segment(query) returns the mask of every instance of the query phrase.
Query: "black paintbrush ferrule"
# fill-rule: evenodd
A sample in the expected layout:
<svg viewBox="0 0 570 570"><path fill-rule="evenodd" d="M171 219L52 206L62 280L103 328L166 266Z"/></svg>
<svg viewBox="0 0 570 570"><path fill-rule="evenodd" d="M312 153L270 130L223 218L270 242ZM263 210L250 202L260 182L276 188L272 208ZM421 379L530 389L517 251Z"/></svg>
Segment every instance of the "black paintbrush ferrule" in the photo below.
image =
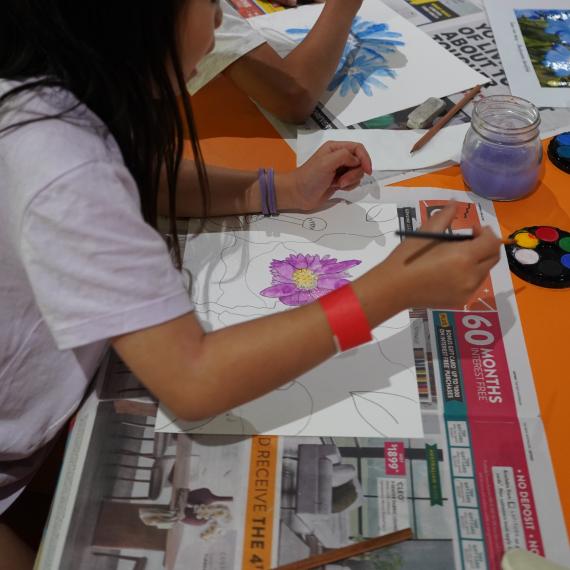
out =
<svg viewBox="0 0 570 570"><path fill-rule="evenodd" d="M395 231L398 236L410 238L417 238L430 239L442 241L463 241L472 240L474 236L467 234L454 234L442 232L442 233L431 232L417 231Z"/></svg>

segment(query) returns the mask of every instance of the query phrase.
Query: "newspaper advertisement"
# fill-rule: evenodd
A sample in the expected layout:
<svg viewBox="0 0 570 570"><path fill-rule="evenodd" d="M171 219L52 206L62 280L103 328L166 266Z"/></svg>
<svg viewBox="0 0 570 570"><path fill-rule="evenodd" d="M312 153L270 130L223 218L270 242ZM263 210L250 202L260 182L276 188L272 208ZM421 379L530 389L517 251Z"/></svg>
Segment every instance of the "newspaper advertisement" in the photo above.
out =
<svg viewBox="0 0 570 570"><path fill-rule="evenodd" d="M482 11L481 6L475 0L384 0L384 3L416 26L452 19ZM228 0L243 17L248 18L285 9L276 2L269 0Z"/></svg>
<svg viewBox="0 0 570 570"><path fill-rule="evenodd" d="M264 570L400 529L412 528L413 540L326 567L330 570L425 569L499 570L502 555L510 548L524 548L562 564L570 559L568 541L509 274L504 258L468 303L461 309L411 310L414 353L425 437L421 439L328 437L239 437L154 433L157 405L115 355L101 371L97 391L79 415L69 446L62 478L37 569L131 569L134 562L147 569ZM398 195L400 229L414 229L453 198L458 200L458 215L448 230L457 233L482 223L498 229L492 204L471 194L426 188L410 190L382 189L379 200L393 203Z"/></svg>
<svg viewBox="0 0 570 570"><path fill-rule="evenodd" d="M469 0L384 0L384 3L417 26L422 26L436 22L450 20L477 13L482 10L481 6Z"/></svg>
<svg viewBox="0 0 570 570"><path fill-rule="evenodd" d="M361 570L429 568L499 570L502 554L509 548L524 548L560 563L568 560L567 542L543 430L540 419L485 419L453 409L444 417L425 410L426 436L422 440L254 436L250 438L153 433L152 426L137 427L142 410L110 401L100 401L88 420L93 429L84 443L87 455L66 522L52 530L59 531L59 542L45 543L37 568L128 570L135 561L144 560L147 569L265 570L400 529L412 528L413 540L344 562L342 568ZM452 405L458 404L463 384L443 397Z"/></svg>

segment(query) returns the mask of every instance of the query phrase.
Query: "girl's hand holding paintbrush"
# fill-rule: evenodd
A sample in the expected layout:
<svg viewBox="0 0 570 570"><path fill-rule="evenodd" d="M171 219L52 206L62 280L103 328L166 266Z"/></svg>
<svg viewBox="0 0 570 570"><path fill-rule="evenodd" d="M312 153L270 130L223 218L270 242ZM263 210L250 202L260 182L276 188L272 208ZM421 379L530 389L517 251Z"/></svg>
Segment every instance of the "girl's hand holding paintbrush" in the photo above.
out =
<svg viewBox="0 0 570 570"><path fill-rule="evenodd" d="M402 308L413 307L447 308L452 307L462 307L484 280L493 266L499 261L501 245L501 241L490 228L474 229L473 239L462 241L450 241L415 239L407 239L395 249L386 261L370 272L382 272L384 276L392 282L391 288L394 299ZM453 202L423 225L421 231L442 232L449 227L456 214L457 204Z"/></svg>

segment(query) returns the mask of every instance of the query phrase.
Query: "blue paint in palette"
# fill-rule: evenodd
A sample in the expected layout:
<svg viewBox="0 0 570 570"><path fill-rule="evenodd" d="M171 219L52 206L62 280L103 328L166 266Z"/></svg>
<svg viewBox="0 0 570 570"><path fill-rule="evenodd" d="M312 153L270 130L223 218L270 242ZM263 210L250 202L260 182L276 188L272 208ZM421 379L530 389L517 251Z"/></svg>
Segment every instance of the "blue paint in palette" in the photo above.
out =
<svg viewBox="0 0 570 570"><path fill-rule="evenodd" d="M565 132L553 138L548 147L548 155L553 164L561 170L567 173L570 173L570 132Z"/></svg>
<svg viewBox="0 0 570 570"><path fill-rule="evenodd" d="M569 146L570 146L570 134L569 132L558 135L555 139L560 145Z"/></svg>
<svg viewBox="0 0 570 570"><path fill-rule="evenodd" d="M562 158L565 158L570 159L570 146L560 146L557 151L558 156Z"/></svg>

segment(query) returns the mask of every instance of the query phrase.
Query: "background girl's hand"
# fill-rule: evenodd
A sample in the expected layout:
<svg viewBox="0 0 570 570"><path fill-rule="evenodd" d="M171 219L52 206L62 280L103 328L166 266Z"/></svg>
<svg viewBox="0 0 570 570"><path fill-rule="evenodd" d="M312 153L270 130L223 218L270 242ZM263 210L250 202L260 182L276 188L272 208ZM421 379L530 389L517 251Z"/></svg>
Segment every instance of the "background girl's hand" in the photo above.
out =
<svg viewBox="0 0 570 570"><path fill-rule="evenodd" d="M396 248L389 258L376 269L381 270L384 277L393 276L401 305L407 307L420 307L439 308L462 307L476 291L500 257L501 242L489 227L476 231L474 240L458 242L445 242L432 240L408 238ZM441 232L450 226L456 213L457 205L452 203L427 221L420 229L432 232Z"/></svg>
<svg viewBox="0 0 570 570"><path fill-rule="evenodd" d="M356 188L365 174L371 174L372 166L370 156L362 144L351 142L337 142L329 141L320 147L312 157L295 171L281 176L282 184L277 179L278 205L282 209L312 210L328 199L337 189L348 190ZM288 177L285 182L282 177Z"/></svg>

